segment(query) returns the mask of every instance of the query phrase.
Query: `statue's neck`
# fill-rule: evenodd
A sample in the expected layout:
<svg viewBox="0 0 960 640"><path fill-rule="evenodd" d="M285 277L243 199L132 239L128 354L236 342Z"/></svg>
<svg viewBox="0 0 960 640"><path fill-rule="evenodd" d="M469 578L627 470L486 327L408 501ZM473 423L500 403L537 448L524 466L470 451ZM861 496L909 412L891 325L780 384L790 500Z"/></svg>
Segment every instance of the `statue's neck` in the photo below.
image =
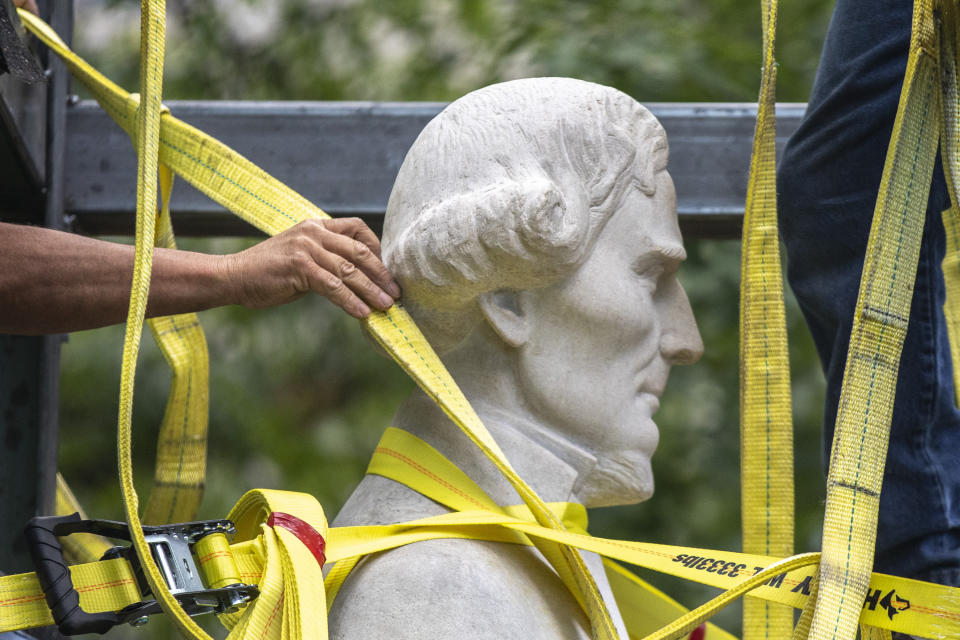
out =
<svg viewBox="0 0 960 640"><path fill-rule="evenodd" d="M590 474L596 464L596 458L588 452L551 432L547 425L541 425L532 420L516 407L491 404L490 399L467 393L476 411L519 475L547 502L561 501L580 502L576 494L580 482ZM459 428L455 426L429 398L418 390L400 407L394 419L394 426L412 433L429 443L460 468L499 504L518 504L522 501L507 480Z"/></svg>

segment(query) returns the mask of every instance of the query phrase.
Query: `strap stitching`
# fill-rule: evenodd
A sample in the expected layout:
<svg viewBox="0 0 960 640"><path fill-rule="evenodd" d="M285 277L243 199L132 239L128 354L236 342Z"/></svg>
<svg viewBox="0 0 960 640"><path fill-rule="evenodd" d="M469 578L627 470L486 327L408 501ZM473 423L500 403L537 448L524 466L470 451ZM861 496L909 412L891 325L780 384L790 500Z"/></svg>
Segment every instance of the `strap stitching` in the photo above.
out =
<svg viewBox="0 0 960 640"><path fill-rule="evenodd" d="M479 506L482 510L491 511L489 507L445 480L406 456L400 453L385 447L376 447L375 453L380 452L395 458L406 464L419 472L472 503Z"/></svg>

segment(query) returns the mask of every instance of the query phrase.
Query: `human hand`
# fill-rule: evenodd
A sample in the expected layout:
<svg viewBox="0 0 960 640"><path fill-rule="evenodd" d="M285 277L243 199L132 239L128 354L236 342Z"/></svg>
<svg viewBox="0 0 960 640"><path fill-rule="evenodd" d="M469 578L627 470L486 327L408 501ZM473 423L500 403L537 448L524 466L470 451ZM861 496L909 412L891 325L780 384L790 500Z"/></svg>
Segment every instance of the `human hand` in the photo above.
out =
<svg viewBox="0 0 960 640"><path fill-rule="evenodd" d="M14 3L17 8L22 8L38 16L38 8L35 0L14 0Z"/></svg>
<svg viewBox="0 0 960 640"><path fill-rule="evenodd" d="M237 302L249 308L263 308L291 302L312 291L326 297L354 317L363 318L371 314L370 306L385 311L400 295L400 288L381 261L380 243L375 234L358 218L307 220L244 251L223 257L227 277L235 288Z"/></svg>

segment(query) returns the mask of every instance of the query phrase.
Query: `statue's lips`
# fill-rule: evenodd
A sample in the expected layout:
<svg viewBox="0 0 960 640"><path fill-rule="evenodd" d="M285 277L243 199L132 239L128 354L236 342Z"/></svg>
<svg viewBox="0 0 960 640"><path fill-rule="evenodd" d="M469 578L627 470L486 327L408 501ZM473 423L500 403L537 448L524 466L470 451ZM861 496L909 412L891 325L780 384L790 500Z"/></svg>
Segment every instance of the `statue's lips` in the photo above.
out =
<svg viewBox="0 0 960 640"><path fill-rule="evenodd" d="M651 416L656 413L659 409L660 405L659 395L651 392L644 391L640 391L639 394L640 397L647 402L650 407L650 412Z"/></svg>

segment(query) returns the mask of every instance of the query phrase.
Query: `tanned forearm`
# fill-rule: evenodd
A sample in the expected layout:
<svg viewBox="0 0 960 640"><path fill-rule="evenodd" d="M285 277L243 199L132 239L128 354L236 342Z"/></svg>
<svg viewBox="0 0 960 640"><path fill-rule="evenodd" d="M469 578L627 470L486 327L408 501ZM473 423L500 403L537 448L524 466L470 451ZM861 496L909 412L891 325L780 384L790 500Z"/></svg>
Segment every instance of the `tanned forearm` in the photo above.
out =
<svg viewBox="0 0 960 640"><path fill-rule="evenodd" d="M358 319L368 316L373 308L386 310L402 292L380 259L380 244L374 233L358 218L325 220L307 220L242 252L228 255L212 255L155 248L147 317L199 311L232 303L260 309L287 303L312 292L323 296ZM134 259L134 247L42 228L0 223L0 332L33 335L84 330L122 322L126 319Z"/></svg>
<svg viewBox="0 0 960 640"><path fill-rule="evenodd" d="M126 321L134 261L134 247L42 228L0 223L0 333L39 334L66 332L100 327ZM199 254L193 252L155 249L147 311L148 317L203 310L216 306L242 303L235 287L230 283L225 256Z"/></svg>

